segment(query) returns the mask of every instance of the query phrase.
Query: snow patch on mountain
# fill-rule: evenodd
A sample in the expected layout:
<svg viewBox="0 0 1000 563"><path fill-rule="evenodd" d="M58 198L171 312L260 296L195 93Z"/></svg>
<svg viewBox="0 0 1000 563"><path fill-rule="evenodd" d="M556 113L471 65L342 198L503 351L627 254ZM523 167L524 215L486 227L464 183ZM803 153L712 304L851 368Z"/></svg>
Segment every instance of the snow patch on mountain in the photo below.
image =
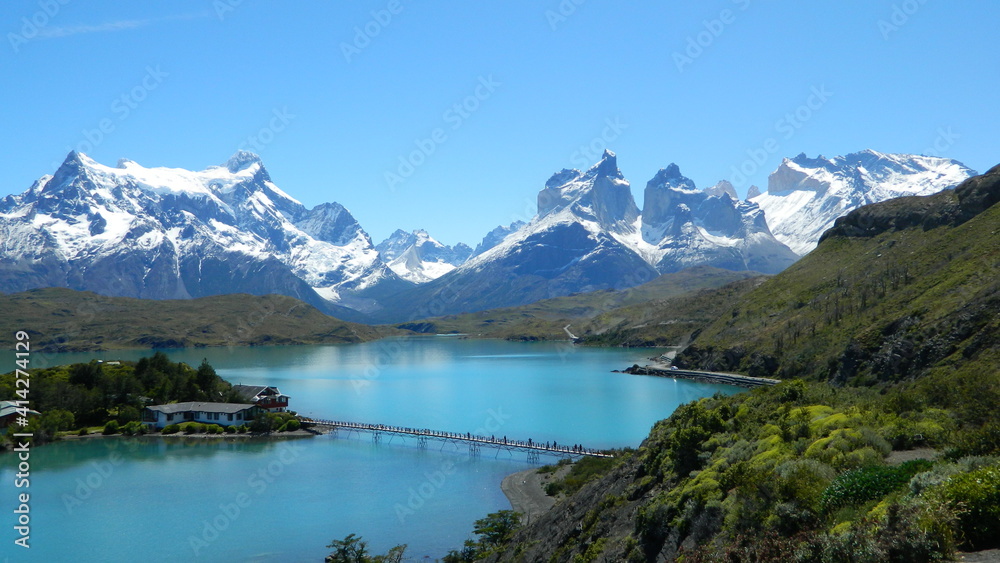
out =
<svg viewBox="0 0 1000 563"><path fill-rule="evenodd" d="M443 276L465 262L473 253L472 248L463 243L458 243L454 247L445 245L429 236L426 231L418 229L408 233L399 229L375 247L388 267L403 279L416 283L424 283Z"/></svg>
<svg viewBox="0 0 1000 563"><path fill-rule="evenodd" d="M197 172L174 168L147 168L123 158L114 169L96 162L85 155L73 151L53 176L40 178L27 192L0 200L0 230L3 240L0 286L4 291L18 291L34 287L63 286L131 297L174 298L244 291L254 293L286 293L317 304L320 295L334 302L385 282L400 281L380 260L368 236L340 204L324 204L310 210L275 186L256 154L239 152L225 164Z"/></svg>
<svg viewBox="0 0 1000 563"><path fill-rule="evenodd" d="M881 153L872 149L828 159L822 156L810 158L803 154L785 160L769 177L767 192L749 198L760 206L775 237L789 246L800 256L814 249L823 232L832 227L836 219L861 206L903 196L932 194L953 187L977 173L952 159L918 155Z"/></svg>

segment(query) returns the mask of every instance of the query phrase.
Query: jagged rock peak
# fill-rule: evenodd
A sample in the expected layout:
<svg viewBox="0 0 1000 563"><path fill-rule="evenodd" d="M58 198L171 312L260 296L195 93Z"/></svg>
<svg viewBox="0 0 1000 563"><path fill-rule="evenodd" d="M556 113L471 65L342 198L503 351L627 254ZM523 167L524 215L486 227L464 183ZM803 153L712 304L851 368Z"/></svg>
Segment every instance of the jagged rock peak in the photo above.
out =
<svg viewBox="0 0 1000 563"><path fill-rule="evenodd" d="M582 176L582 172L576 169L563 169L560 171L555 173L546 181L545 186L547 188L553 188L561 186L578 179Z"/></svg>
<svg viewBox="0 0 1000 563"><path fill-rule="evenodd" d="M617 166L617 158L615 153L610 150L606 149L603 153L600 161L593 166L587 172L587 176L604 176L622 179L624 178Z"/></svg>
<svg viewBox="0 0 1000 563"><path fill-rule="evenodd" d="M739 200L738 196L733 185L728 180L721 180L716 184L704 190L705 193L710 196L718 196L727 195L735 201Z"/></svg>
<svg viewBox="0 0 1000 563"><path fill-rule="evenodd" d="M751 185L748 191L746 199L749 200L758 196L762 193L760 189L757 185Z"/></svg>
<svg viewBox="0 0 1000 563"><path fill-rule="evenodd" d="M253 164L262 164L259 156L255 153L243 150L238 150L225 164L226 168L232 173L236 173L247 168Z"/></svg>
<svg viewBox="0 0 1000 563"><path fill-rule="evenodd" d="M693 180L683 176L678 165L674 163L670 163L666 168L660 169L652 179L647 184L647 188L676 188L688 190L697 190L696 186Z"/></svg>

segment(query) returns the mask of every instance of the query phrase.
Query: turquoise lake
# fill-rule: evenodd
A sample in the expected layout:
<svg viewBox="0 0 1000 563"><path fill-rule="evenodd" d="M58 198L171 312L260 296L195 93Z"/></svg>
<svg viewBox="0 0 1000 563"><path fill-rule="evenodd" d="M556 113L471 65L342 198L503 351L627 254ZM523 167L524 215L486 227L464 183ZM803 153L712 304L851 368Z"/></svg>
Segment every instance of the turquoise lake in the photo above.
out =
<svg viewBox="0 0 1000 563"><path fill-rule="evenodd" d="M191 561L322 561L328 544L353 532L363 537L375 553L404 542L411 560L440 557L470 537L474 519L510 506L498 486L506 474L536 466L522 454L484 448L479 456L470 458L467 448L432 441L423 449L412 439L393 438L376 445L369 434L341 433L301 439L216 440L183 438L102 438L54 443L31 451L30 489L15 489L16 458L9 453L0 456L0 502L5 540L0 553L11 561ZM649 350L579 348L566 343L519 343L437 337L388 340L357 345L191 349L166 351L171 358L197 365L204 357L231 383L274 385L291 397L290 408L306 416L483 434L606 448L637 447L654 422L670 415L679 404L718 392L734 393L738 388L611 372L646 360ZM15 503L19 492L30 492L31 549L14 546ZM149 351L34 356L33 367L97 359L139 359ZM541 464L557 460L543 455Z"/></svg>

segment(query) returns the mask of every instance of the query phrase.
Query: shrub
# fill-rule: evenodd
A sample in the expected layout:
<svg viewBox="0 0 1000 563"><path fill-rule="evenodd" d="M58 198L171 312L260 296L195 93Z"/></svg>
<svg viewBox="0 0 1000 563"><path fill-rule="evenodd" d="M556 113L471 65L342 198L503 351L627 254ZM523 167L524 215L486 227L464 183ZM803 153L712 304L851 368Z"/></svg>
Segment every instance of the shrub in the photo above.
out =
<svg viewBox="0 0 1000 563"><path fill-rule="evenodd" d="M929 469L933 465L927 460L913 460L896 467L880 466L871 466L845 472L836 478L822 494L821 505L824 510L830 511L844 506L857 505L883 498L891 492L904 488L915 474Z"/></svg>
<svg viewBox="0 0 1000 563"><path fill-rule="evenodd" d="M130 422L141 420L139 419L141 414L135 406L128 405L119 408L117 419L120 424L124 425Z"/></svg>
<svg viewBox="0 0 1000 563"><path fill-rule="evenodd" d="M164 427L161 432L163 434L174 434L180 431L180 426L177 424L171 424Z"/></svg>
<svg viewBox="0 0 1000 563"><path fill-rule="evenodd" d="M223 432L223 427L217 424L209 424L205 426L205 430L204 428L205 433L210 434L219 434Z"/></svg>
<svg viewBox="0 0 1000 563"><path fill-rule="evenodd" d="M183 425L183 432L186 434L202 433L205 431L205 427L203 424L192 422Z"/></svg>
<svg viewBox="0 0 1000 563"><path fill-rule="evenodd" d="M112 420L106 423L102 431L102 435L111 435L119 433L119 426L118 421Z"/></svg>
<svg viewBox="0 0 1000 563"><path fill-rule="evenodd" d="M236 427L232 426L228 426L224 428L224 432L227 434L235 434L236 432Z"/></svg>
<svg viewBox="0 0 1000 563"><path fill-rule="evenodd" d="M78 436L85 436L89 435L89 429L85 427L82 428L81 427L77 433Z"/></svg>
<svg viewBox="0 0 1000 563"><path fill-rule="evenodd" d="M145 425L138 421L132 421L122 426L122 433L127 436L140 435L145 434L147 430Z"/></svg>
<svg viewBox="0 0 1000 563"><path fill-rule="evenodd" d="M941 485L933 489L933 493L940 497L948 506L958 514L958 526L963 535L963 547L978 550L1000 547L1000 536L997 532L1000 528L1000 463L965 473L953 476Z"/></svg>

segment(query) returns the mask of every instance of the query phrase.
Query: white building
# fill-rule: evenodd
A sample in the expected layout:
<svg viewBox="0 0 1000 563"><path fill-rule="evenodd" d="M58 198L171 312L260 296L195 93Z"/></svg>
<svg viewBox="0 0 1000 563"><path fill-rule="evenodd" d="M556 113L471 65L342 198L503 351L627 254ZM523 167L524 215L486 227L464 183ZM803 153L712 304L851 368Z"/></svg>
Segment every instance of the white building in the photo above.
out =
<svg viewBox="0 0 1000 563"><path fill-rule="evenodd" d="M142 422L150 427L161 429L170 424L180 424L188 422L194 422L208 424L217 424L221 426L232 426L244 424L252 420L262 410L254 404L198 402L184 402L146 407L143 411Z"/></svg>

